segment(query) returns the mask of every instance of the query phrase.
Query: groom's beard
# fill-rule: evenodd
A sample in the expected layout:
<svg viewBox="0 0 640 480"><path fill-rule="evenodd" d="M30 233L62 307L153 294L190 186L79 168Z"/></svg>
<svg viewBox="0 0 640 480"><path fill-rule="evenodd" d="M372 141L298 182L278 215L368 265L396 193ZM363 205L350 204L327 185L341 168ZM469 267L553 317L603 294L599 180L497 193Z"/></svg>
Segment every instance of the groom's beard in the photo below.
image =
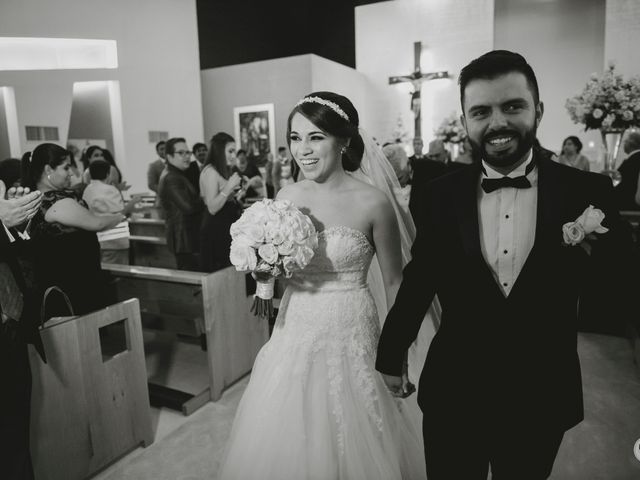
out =
<svg viewBox="0 0 640 480"><path fill-rule="evenodd" d="M532 147L536 138L537 129L535 125L532 128L524 132L520 132L510 129L503 129L486 133L482 138L480 144L470 137L468 137L473 151L474 157L486 161L490 166L501 168L507 167L515 164L523 158L523 157ZM500 152L496 154L490 154L485 147L487 141L492 138L501 135L512 135L517 145L516 149L511 152Z"/></svg>

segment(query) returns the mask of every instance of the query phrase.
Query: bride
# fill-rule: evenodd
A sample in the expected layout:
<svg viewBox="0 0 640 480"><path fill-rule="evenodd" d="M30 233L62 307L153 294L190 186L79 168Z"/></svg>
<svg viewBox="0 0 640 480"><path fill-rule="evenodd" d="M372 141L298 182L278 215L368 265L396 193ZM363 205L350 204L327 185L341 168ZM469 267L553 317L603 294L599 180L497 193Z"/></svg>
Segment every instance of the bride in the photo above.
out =
<svg viewBox="0 0 640 480"><path fill-rule="evenodd" d="M319 246L311 263L288 282L272 337L258 354L249 383L239 406L220 473L220 479L275 479L279 480L320 479L421 479L426 477L422 441L414 406L396 398L406 396L408 391L389 392L374 365L380 327L378 309L393 304L414 232L411 220L398 206L388 185L393 171L371 139L362 140L357 110L346 97L330 92L315 92L303 98L289 115L287 138L292 155L306 178L279 191L278 198L290 200L312 219L319 233ZM387 298L373 298L366 276L376 279L374 267Z"/></svg>

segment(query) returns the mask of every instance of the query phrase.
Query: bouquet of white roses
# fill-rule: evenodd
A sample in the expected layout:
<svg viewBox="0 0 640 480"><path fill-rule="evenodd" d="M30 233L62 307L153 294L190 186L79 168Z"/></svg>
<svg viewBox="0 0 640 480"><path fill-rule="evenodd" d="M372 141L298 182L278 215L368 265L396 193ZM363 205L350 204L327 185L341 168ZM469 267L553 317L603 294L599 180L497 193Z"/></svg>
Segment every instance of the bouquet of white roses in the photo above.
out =
<svg viewBox="0 0 640 480"><path fill-rule="evenodd" d="M586 129L621 130L640 125L640 77L636 76L624 81L622 75L616 74L614 65L610 65L602 75L592 74L582 92L566 100L566 107L570 116L574 123L583 124Z"/></svg>
<svg viewBox="0 0 640 480"><path fill-rule="evenodd" d="M459 119L454 113L447 118L444 119L440 125L434 132L437 138L448 144L458 144L464 141L466 137L466 132Z"/></svg>
<svg viewBox="0 0 640 480"><path fill-rule="evenodd" d="M275 278L279 276L291 277L293 273L306 267L314 255L318 243L316 230L309 217L303 214L289 200L277 200L265 199L255 203L245 210L240 219L231 225L230 232L232 239L230 254L230 261L238 271L250 271L255 273L257 278L256 296L251 310L260 317L270 317L274 308L272 303Z"/></svg>

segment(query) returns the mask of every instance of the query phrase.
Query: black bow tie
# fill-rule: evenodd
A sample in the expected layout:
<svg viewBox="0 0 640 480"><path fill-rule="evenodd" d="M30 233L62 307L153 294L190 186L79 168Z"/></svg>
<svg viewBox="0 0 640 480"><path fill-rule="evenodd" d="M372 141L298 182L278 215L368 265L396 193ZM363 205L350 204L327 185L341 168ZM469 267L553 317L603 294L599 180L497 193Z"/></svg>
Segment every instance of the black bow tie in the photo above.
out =
<svg viewBox="0 0 640 480"><path fill-rule="evenodd" d="M532 187L530 182L525 175L513 178L509 177L504 177L495 179L491 179L487 178L482 180L481 186L485 193L490 193L494 191L505 187L509 187L522 189Z"/></svg>
<svg viewBox="0 0 640 480"><path fill-rule="evenodd" d="M505 176L500 178L492 179L488 178L484 178L481 183L481 186L485 193L490 193L496 190L507 187L522 189L531 188L532 185L526 176L532 171L535 165L533 161L530 161L525 170L525 174L514 178Z"/></svg>

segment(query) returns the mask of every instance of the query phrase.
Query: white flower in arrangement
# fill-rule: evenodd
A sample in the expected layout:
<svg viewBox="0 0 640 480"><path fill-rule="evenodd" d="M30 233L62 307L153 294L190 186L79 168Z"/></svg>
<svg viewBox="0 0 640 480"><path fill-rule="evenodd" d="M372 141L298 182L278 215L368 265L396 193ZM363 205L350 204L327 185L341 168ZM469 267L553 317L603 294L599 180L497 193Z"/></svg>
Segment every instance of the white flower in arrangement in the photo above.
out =
<svg viewBox="0 0 640 480"><path fill-rule="evenodd" d="M461 124L458 116L452 113L450 116L444 119L440 125L434 132L437 138L448 144L455 144L463 142L466 138L466 132L464 128Z"/></svg>
<svg viewBox="0 0 640 480"><path fill-rule="evenodd" d="M585 129L622 130L633 127L640 127L640 115L634 114L640 112L640 77L635 76L625 80L622 76L616 73L614 64L610 64L603 74L591 74L582 92L568 99L565 105L570 116L574 123L585 125Z"/></svg>
<svg viewBox="0 0 640 480"><path fill-rule="evenodd" d="M257 277L256 299L252 308L258 316L270 316L273 309L272 302L275 277L281 276L290 277L294 272L305 268L311 260L318 245L317 232L310 218L300 212L290 201L265 199L250 206L230 228L232 240L229 259L238 271L252 271Z"/></svg>

